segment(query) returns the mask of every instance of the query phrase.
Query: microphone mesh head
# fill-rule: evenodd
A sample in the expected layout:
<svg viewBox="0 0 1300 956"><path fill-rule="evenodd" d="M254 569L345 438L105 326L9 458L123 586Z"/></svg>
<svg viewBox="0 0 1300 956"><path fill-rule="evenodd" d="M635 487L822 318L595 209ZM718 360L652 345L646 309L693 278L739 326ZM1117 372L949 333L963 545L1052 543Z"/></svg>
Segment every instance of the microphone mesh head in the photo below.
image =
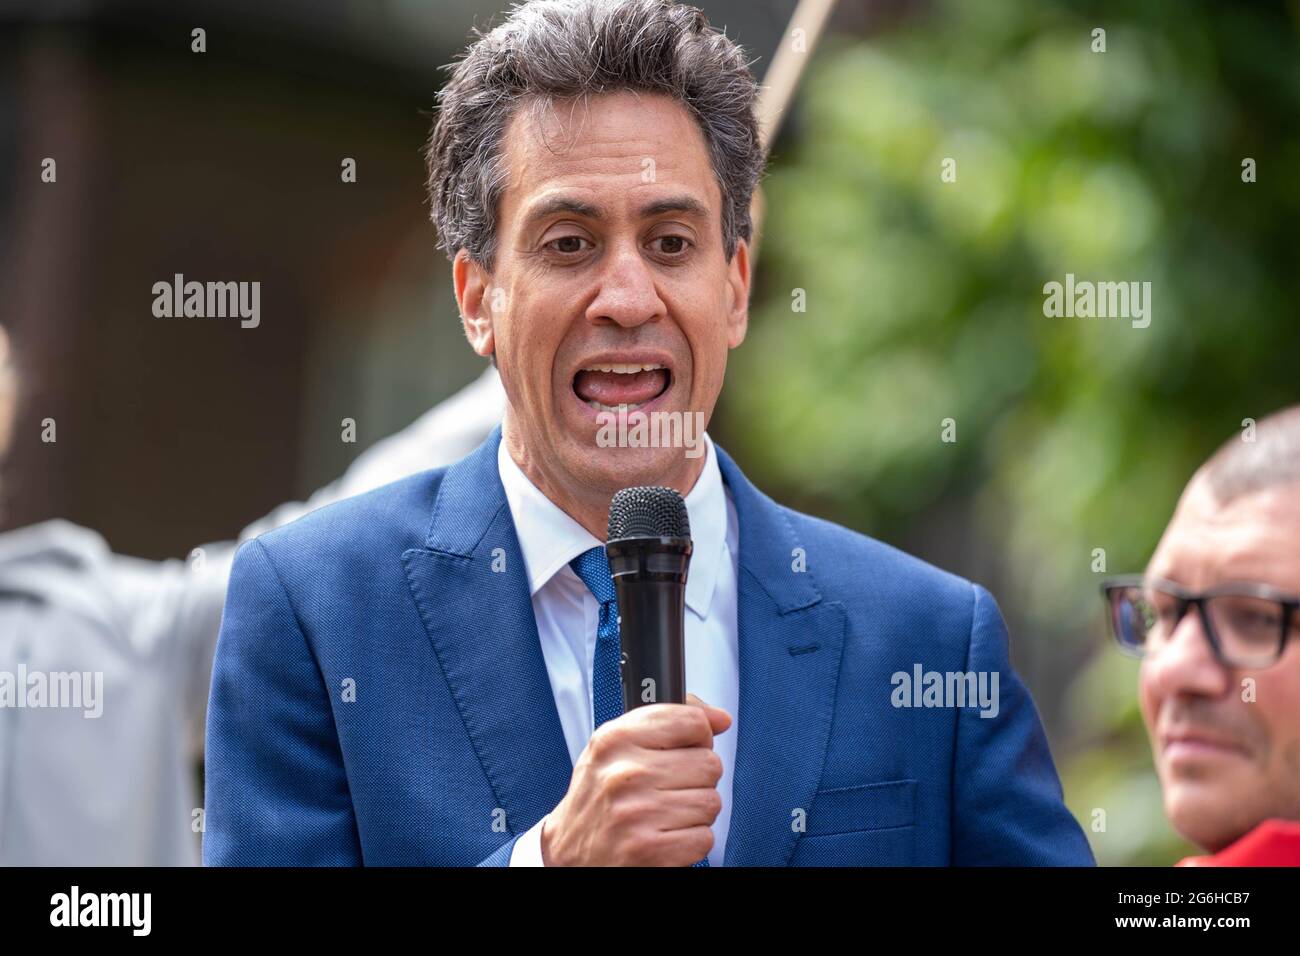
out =
<svg viewBox="0 0 1300 956"><path fill-rule="evenodd" d="M612 500L609 513L608 540L637 537L690 537L688 512L683 497L675 490L667 487L639 486L624 489L616 493Z"/></svg>

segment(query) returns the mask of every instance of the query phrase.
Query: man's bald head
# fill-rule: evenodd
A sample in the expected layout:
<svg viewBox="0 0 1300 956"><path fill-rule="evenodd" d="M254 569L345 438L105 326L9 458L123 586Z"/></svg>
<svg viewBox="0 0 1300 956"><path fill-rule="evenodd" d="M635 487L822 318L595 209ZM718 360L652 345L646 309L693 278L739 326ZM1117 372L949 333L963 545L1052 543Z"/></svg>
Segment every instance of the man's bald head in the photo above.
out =
<svg viewBox="0 0 1300 956"><path fill-rule="evenodd" d="M1268 416L1256 425L1252 434L1235 436L1224 443L1215 454L1199 471L1197 477L1205 480L1220 504L1227 504L1240 497L1275 486L1300 481L1300 406L1294 406Z"/></svg>

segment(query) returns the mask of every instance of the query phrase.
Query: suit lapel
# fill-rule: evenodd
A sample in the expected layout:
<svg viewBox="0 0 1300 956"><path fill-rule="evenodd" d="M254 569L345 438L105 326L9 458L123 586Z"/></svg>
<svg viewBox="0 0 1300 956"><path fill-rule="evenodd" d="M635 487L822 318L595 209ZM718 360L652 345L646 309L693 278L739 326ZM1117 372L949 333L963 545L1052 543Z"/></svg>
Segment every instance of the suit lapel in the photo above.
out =
<svg viewBox="0 0 1300 956"><path fill-rule="evenodd" d="M539 641L521 553L496 463L501 430L499 425L479 449L447 470L440 484L424 547L403 553L408 584L479 759L512 834L524 833L564 797L573 770Z"/></svg>
<svg viewBox="0 0 1300 956"><path fill-rule="evenodd" d="M845 615L839 603L823 601L810 572L794 570L799 541L777 505L751 485L728 455L715 445L723 478L732 494L739 524L738 636L739 654L739 712L731 816L724 859L725 866L785 866L791 858L798 835L792 826L797 808L807 812L819 785L829 737L845 631Z"/></svg>
<svg viewBox="0 0 1300 956"><path fill-rule="evenodd" d="M555 807L565 794L573 770L539 641L521 553L497 468L498 426L478 450L449 468L441 481L424 547L403 554L409 587L477 754L512 833L522 833ZM787 866L798 835L792 826L796 809L808 810L819 785L828 741L845 631L845 616L839 604L823 600L810 572L792 570L799 542L777 505L751 485L728 455L716 446L719 465L737 511L740 545L738 590L739 714L731 815L725 858L726 866Z"/></svg>

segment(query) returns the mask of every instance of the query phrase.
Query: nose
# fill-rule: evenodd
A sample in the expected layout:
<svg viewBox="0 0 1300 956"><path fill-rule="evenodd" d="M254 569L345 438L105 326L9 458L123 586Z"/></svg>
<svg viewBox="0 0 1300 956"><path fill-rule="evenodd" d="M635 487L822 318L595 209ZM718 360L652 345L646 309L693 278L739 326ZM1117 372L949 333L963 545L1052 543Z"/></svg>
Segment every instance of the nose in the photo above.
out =
<svg viewBox="0 0 1300 956"><path fill-rule="evenodd" d="M613 323L626 328L633 328L647 322L666 316L666 307L656 288L654 273L634 240L612 244L604 259L599 277L599 292L588 307L587 318L593 324Z"/></svg>
<svg viewBox="0 0 1300 956"><path fill-rule="evenodd" d="M1142 669L1142 682L1161 698L1171 694L1213 697L1219 697L1227 691L1230 678L1228 672L1215 656L1204 627L1199 611L1193 607L1189 607L1169 639L1149 651Z"/></svg>

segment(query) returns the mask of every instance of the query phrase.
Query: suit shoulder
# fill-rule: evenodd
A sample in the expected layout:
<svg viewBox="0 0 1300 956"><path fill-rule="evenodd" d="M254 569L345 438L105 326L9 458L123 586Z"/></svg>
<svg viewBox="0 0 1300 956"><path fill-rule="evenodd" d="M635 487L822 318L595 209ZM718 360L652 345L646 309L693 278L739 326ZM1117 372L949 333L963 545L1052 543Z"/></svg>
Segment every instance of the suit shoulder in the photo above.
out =
<svg viewBox="0 0 1300 956"><path fill-rule="evenodd" d="M892 603L912 601L931 608L941 605L951 609L970 611L976 594L972 582L879 540L830 521L778 505L805 551L808 568L825 596L833 600L846 600L865 593L885 598Z"/></svg>
<svg viewBox="0 0 1300 956"><path fill-rule="evenodd" d="M420 472L349 498L325 505L280 527L260 534L255 539L274 556L294 555L297 562L326 555L336 556L342 552L373 553L380 544L389 551L400 541L402 550L422 545L439 486L446 471L446 467Z"/></svg>

